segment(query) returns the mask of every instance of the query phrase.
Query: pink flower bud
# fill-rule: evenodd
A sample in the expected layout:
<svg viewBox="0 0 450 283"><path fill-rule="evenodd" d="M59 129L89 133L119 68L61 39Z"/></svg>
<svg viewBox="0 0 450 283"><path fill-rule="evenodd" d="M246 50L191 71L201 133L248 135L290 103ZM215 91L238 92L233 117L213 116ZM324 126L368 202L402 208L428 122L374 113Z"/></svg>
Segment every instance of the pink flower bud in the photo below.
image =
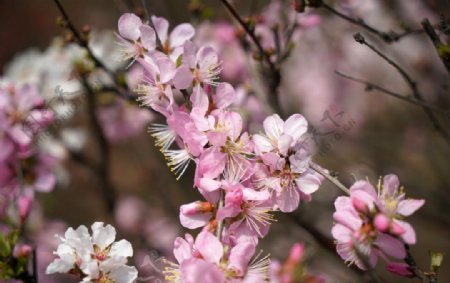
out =
<svg viewBox="0 0 450 283"><path fill-rule="evenodd" d="M405 229L398 224L394 222L392 222L390 229L390 233L394 235L399 236L405 233L406 232Z"/></svg>
<svg viewBox="0 0 450 283"><path fill-rule="evenodd" d="M406 263L402 263L390 262L392 263L388 263L387 267L386 267L389 272L390 270L390 272L403 277L410 277L410 278L414 277L414 275L412 271L411 271L409 267Z"/></svg>
<svg viewBox="0 0 450 283"><path fill-rule="evenodd" d="M377 230L381 232L385 232L388 231L390 224L391 221L390 220L387 216L381 213L380 213L378 214L377 214L374 220L374 225Z"/></svg>
<svg viewBox="0 0 450 283"><path fill-rule="evenodd" d="M301 261L304 254L304 245L300 243L295 243L292 247L289 255L288 260L293 262L298 263Z"/></svg>
<svg viewBox="0 0 450 283"><path fill-rule="evenodd" d="M28 256L32 251L32 247L30 245L26 244L16 244L14 247L13 253L13 257L17 258L24 257Z"/></svg>
<svg viewBox="0 0 450 283"><path fill-rule="evenodd" d="M353 195L351 198L352 204L357 211L363 213L369 212L368 211L368 207L367 203L363 200L357 197L353 197Z"/></svg>
<svg viewBox="0 0 450 283"><path fill-rule="evenodd" d="M28 196L19 196L17 203L20 218L22 221L23 222L27 217L31 210L33 199L32 197Z"/></svg>

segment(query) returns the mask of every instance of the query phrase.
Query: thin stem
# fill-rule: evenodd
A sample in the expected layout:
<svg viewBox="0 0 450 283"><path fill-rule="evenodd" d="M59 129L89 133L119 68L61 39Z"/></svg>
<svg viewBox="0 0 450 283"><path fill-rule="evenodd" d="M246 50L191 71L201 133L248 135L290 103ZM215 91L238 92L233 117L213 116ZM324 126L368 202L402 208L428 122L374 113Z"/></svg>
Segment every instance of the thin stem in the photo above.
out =
<svg viewBox="0 0 450 283"><path fill-rule="evenodd" d="M448 118L450 115L450 111L448 110L442 109L433 105L414 99L410 98L409 96L405 96L387 89L383 87L377 85L373 83L362 79L356 78L338 71L335 71L336 74L346 79L366 85L366 90L369 91L374 89L379 91L392 97L394 97L417 106L424 107L437 112L446 115Z"/></svg>
<svg viewBox="0 0 450 283"><path fill-rule="evenodd" d="M95 96L93 91L89 84L85 75L82 75L82 83L87 93L87 98L88 112L89 118L94 130L98 144L100 156L100 160L97 168L99 177L101 184L101 188L100 188L106 203L108 213L112 215L114 212L116 200L116 194L114 189L110 181L109 175L110 157L110 147L108 142L103 132L103 129L98 118L96 113L97 109L97 104Z"/></svg>
<svg viewBox="0 0 450 283"><path fill-rule="evenodd" d="M332 183L341 190L348 195L350 194L350 190L344 185L336 178L331 175L325 170L318 165L312 162L311 161L310 166L311 168L318 173L324 177L329 181Z"/></svg>
<svg viewBox="0 0 450 283"><path fill-rule="evenodd" d="M271 60L269 56L264 50L259 40L254 32L254 30L250 28L240 16L239 14L231 4L226 0L220 0L222 3L232 15L239 23L245 31L250 37L256 46L259 52L262 59L264 59L270 68L270 69L275 70L275 66Z"/></svg>
<svg viewBox="0 0 450 283"><path fill-rule="evenodd" d="M448 73L450 74L450 53L449 48L448 46L443 44L440 39L438 35L436 33L433 26L431 24L428 19L424 19L422 22L422 26L423 26L425 32L428 36L432 42L438 55L440 59L444 65Z"/></svg>
<svg viewBox="0 0 450 283"><path fill-rule="evenodd" d="M423 95L420 92L415 81L411 77L407 72L394 61L385 55L379 50L371 44L366 41L362 34L356 33L354 36L355 41L361 44L366 46L379 56L394 68L403 78L410 88L414 97L418 100L422 102L424 101ZM429 118L433 125L436 131L441 134L441 135L449 146L450 144L450 137L437 118L434 114L429 108L422 106L423 110Z"/></svg>
<svg viewBox="0 0 450 283"><path fill-rule="evenodd" d="M110 70L94 55L92 50L89 46L87 40L83 38L75 26L70 19L64 8L60 2L59 0L54 0L55 3L58 8L64 19L68 29L71 31L79 45L84 48L85 48L88 53L89 56L92 60L96 66L106 71L109 75L115 79L116 77L114 73Z"/></svg>
<svg viewBox="0 0 450 283"><path fill-rule="evenodd" d="M407 29L403 32L399 33L391 31L392 32L387 32L381 31L369 25L362 19L356 19L342 13L325 3L322 2L321 6L330 12L343 19L353 24L361 27L373 34L377 36L387 43L390 43L398 41L404 37L410 34L424 32L420 29L415 30L411 29Z"/></svg>
<svg viewBox="0 0 450 283"><path fill-rule="evenodd" d="M409 245L405 244L405 247L407 254L406 258L404 260L409 266L411 270L414 274L416 278L418 278L422 282L426 282L426 279L422 271L418 266L413 256L410 251Z"/></svg>
<svg viewBox="0 0 450 283"><path fill-rule="evenodd" d="M223 226L223 220L219 220L221 221L218 221L217 226L216 236L220 242L222 238ZM221 189L220 192L220 196L218 204L217 211L218 211L223 208L224 204L224 190Z"/></svg>
<svg viewBox="0 0 450 283"><path fill-rule="evenodd" d="M36 248L33 248L32 255L32 269L33 275L32 275L34 283L38 283L38 268Z"/></svg>
<svg viewBox="0 0 450 283"><path fill-rule="evenodd" d="M273 110L281 116L284 116L279 102L277 90L281 82L281 74L279 69L272 61L269 54L265 52L259 40L254 31L242 18L233 6L226 0L220 0L222 3L236 20L237 20L242 27L249 36L256 46L259 52L261 57L267 64L269 68L267 74L265 74L269 80L268 83L269 88L268 95L269 102Z"/></svg>

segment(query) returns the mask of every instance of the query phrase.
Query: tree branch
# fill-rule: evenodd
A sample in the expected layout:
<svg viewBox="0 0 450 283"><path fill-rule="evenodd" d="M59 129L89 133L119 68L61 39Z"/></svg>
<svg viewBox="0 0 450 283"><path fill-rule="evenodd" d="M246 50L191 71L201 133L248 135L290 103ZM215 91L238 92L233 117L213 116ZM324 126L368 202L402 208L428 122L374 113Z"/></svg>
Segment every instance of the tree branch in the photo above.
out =
<svg viewBox="0 0 450 283"><path fill-rule="evenodd" d="M324 177L329 181L332 183L346 194L348 195L350 194L350 190L344 185L335 177L334 177L331 175L325 170L318 165L312 162L310 164L311 169L312 169Z"/></svg>
<svg viewBox="0 0 450 283"><path fill-rule="evenodd" d="M420 33L424 31L420 29L413 30L415 29L406 28L404 32L394 32L393 31L387 32L381 31L368 24L362 19L356 19L342 13L325 3L322 2L320 6L324 8L335 15L353 24L363 28L369 32L377 36L387 43L392 43L398 41L404 37L414 33Z"/></svg>
<svg viewBox="0 0 450 283"><path fill-rule="evenodd" d="M97 108L97 104L95 96L93 91L89 84L85 75L81 75L82 83L87 93L87 99L88 113L90 121L93 127L94 132L98 145L100 156L100 160L97 168L99 177L101 184L101 191L106 203L108 213L112 215L114 212L116 201L116 193L110 181L109 175L110 159L110 147L108 142L103 132L103 129L97 116L96 112Z"/></svg>
<svg viewBox="0 0 450 283"><path fill-rule="evenodd" d="M443 109L416 99L412 99L411 97L400 94L392 91L380 86L368 81L350 76L351 75L344 74L338 71L335 71L336 74L346 79L366 85L366 90L369 91L374 89L379 91L392 97L397 98L401 100L417 106L424 107L434 111L445 115L450 118L450 111Z"/></svg>
<svg viewBox="0 0 450 283"><path fill-rule="evenodd" d="M356 33L354 36L355 41L361 44L366 46L379 56L394 68L403 78L410 88L414 97L419 101L423 102L424 100L423 96L418 89L417 84L406 71L395 62L391 59L385 55L379 50L371 44L367 42L362 34ZM441 135L449 146L450 144L450 137L437 118L434 114L429 108L422 106L424 111L431 121L436 131L441 134Z"/></svg>
<svg viewBox="0 0 450 283"><path fill-rule="evenodd" d="M422 21L422 25L423 27L425 32L428 36L432 42L438 55L440 59L444 65L448 73L450 74L450 47L442 43L439 37L436 33L433 27L427 18Z"/></svg>

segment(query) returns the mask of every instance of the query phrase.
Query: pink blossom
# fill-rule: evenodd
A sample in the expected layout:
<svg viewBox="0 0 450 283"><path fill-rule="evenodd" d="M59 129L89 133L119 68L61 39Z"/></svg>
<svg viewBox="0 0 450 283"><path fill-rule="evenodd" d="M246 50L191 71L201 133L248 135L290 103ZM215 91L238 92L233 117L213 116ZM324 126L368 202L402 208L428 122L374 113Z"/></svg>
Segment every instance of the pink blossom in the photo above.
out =
<svg viewBox="0 0 450 283"><path fill-rule="evenodd" d="M194 44L188 40L184 45L183 56L183 63L177 70L177 72L174 78L174 86L178 89L186 89L190 87L192 83L197 84L203 84L216 85L222 68L216 52L212 47L201 47L197 52Z"/></svg>
<svg viewBox="0 0 450 283"><path fill-rule="evenodd" d="M164 53L170 56L173 61L176 61L178 57L182 54L183 50L182 45L183 47L184 43L192 39L195 34L195 30L191 24L186 23L180 24L175 27L169 35L169 31L168 33L169 25L168 21L164 18L160 17L152 16L151 19L162 45Z"/></svg>
<svg viewBox="0 0 450 283"><path fill-rule="evenodd" d="M145 51L153 51L156 47L156 36L154 30L149 26L143 24L141 19L135 15L131 13L124 13L119 19L118 23L118 27L119 35L117 36L118 42L121 48L122 59L125 60L133 59L132 63L140 57L142 57Z"/></svg>

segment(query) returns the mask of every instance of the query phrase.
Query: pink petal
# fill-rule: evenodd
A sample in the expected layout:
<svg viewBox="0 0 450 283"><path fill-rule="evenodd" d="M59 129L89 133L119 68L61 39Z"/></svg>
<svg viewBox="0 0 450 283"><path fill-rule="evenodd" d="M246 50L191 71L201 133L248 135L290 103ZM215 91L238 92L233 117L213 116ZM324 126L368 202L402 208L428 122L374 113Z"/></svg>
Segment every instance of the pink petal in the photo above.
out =
<svg viewBox="0 0 450 283"><path fill-rule="evenodd" d="M223 247L219 240L211 233L207 231L200 232L195 241L195 247L205 260L209 262L218 264L223 255Z"/></svg>
<svg viewBox="0 0 450 283"><path fill-rule="evenodd" d="M123 37L130 40L136 41L140 36L140 32L139 28L142 24L142 22L140 18L135 15L131 13L125 13L119 18L118 25L119 34Z"/></svg>
<svg viewBox="0 0 450 283"><path fill-rule="evenodd" d="M378 246L384 253L390 256L397 258L402 259L406 257L406 251L403 242L389 235L383 233L379 233L376 239L374 244Z"/></svg>
<svg viewBox="0 0 450 283"><path fill-rule="evenodd" d="M191 24L186 23L178 25L174 28L170 35L170 45L172 48L176 47L181 46L187 41L191 40L195 34L195 30Z"/></svg>
<svg viewBox="0 0 450 283"><path fill-rule="evenodd" d="M334 212L333 217L335 221L339 223L344 225L353 230L357 230L361 227L362 223L362 220L356 215L349 210L342 210Z"/></svg>
<svg viewBox="0 0 450 283"><path fill-rule="evenodd" d="M304 173L297 179L296 178L296 183L301 191L306 194L311 194L318 190L323 180L323 177L319 174L315 172L310 169L309 169Z"/></svg>
<svg viewBox="0 0 450 283"><path fill-rule="evenodd" d="M188 243L184 238L178 237L175 239L174 246L174 255L177 260L180 264L184 262L184 261L193 257L192 252L193 249L192 244Z"/></svg>
<svg viewBox="0 0 450 283"><path fill-rule="evenodd" d="M199 110L198 114L202 114L204 116L206 113L209 107L209 101L208 97L206 93L200 85L198 85L194 87L191 97L190 95L190 100L193 108L195 108L198 112ZM192 78L192 73L191 76Z"/></svg>
<svg viewBox="0 0 450 283"><path fill-rule="evenodd" d="M293 141L293 139L290 135L284 134L278 139L278 149L281 155L282 155L286 156L290 147L290 146Z"/></svg>
<svg viewBox="0 0 450 283"><path fill-rule="evenodd" d="M184 214L180 211L179 217L180 219L181 224L185 227L189 229L195 229L206 226L209 222L212 217L212 213L203 213L199 212L194 214Z"/></svg>
<svg viewBox="0 0 450 283"><path fill-rule="evenodd" d="M206 70L210 68L212 66L218 63L219 59L217 53L212 47L208 46L202 46L198 51L196 56L196 60L201 70Z"/></svg>
<svg viewBox="0 0 450 283"><path fill-rule="evenodd" d="M395 219L394 222L395 223L402 227L404 231L405 232L401 234L401 237L405 243L412 245L416 243L416 234L414 228L408 223L404 221Z"/></svg>
<svg viewBox="0 0 450 283"><path fill-rule="evenodd" d="M340 242L350 242L352 238L352 235L353 231L349 228L341 224L338 223L334 225L331 231L333 238Z"/></svg>
<svg viewBox="0 0 450 283"><path fill-rule="evenodd" d="M44 171L39 173L34 185L36 190L42 192L47 192L51 191L54 187L56 183L56 179L53 173L49 171Z"/></svg>
<svg viewBox="0 0 450 283"><path fill-rule="evenodd" d="M303 134L307 132L308 126L308 124L306 120L302 115L298 114L294 114L287 119L284 124L283 132L289 135L294 139L292 140L297 141Z"/></svg>
<svg viewBox="0 0 450 283"><path fill-rule="evenodd" d="M201 259L192 258L183 262L180 266L181 274L181 282L186 283L200 283L198 282L207 283L225 283L226 281L225 275L223 273L217 265L207 262Z"/></svg>
<svg viewBox="0 0 450 283"><path fill-rule="evenodd" d="M403 216L409 216L411 215L425 204L425 200L407 199L406 199L399 202L397 208L397 213Z"/></svg>
<svg viewBox="0 0 450 283"><path fill-rule="evenodd" d="M189 88L191 85L193 80L193 76L189 66L185 65L181 65L176 71L176 73L173 79L173 83L175 87L175 88L180 89L180 90Z"/></svg>
<svg viewBox="0 0 450 283"><path fill-rule="evenodd" d="M231 249L229 260L228 268L236 271L238 276L243 276L246 272L251 258L255 252L255 244L250 241L245 241L247 242L240 243Z"/></svg>
<svg viewBox="0 0 450 283"><path fill-rule="evenodd" d="M369 182L360 180L361 181L357 181L350 187L350 191L356 190L360 190L364 191L370 195L371 195L373 199L377 199L378 197L376 190L374 188Z"/></svg>
<svg viewBox="0 0 450 283"><path fill-rule="evenodd" d="M273 146L269 139L261 135L257 134L256 134L252 137L255 145L255 149L257 154L259 154L269 152L273 150Z"/></svg>
<svg viewBox="0 0 450 283"><path fill-rule="evenodd" d="M300 199L299 193L296 189L290 188L284 188L281 192L277 194L276 202L282 212L291 212L295 210L298 207Z"/></svg>
<svg viewBox="0 0 450 283"><path fill-rule="evenodd" d="M383 179L383 188L388 191L390 195L394 194L396 192L400 185L400 182L397 176L393 174L389 174L391 175L386 175Z"/></svg>
<svg viewBox="0 0 450 283"><path fill-rule="evenodd" d="M168 37L168 32L169 24L167 20L165 18L161 17L152 16L151 18L156 31L163 45L167 41Z"/></svg>
<svg viewBox="0 0 450 283"><path fill-rule="evenodd" d="M151 27L144 25L142 25L139 29L141 34L141 38L142 46L148 50L149 51L151 51L155 49L156 47L156 36L155 31Z"/></svg>
<svg viewBox="0 0 450 283"><path fill-rule="evenodd" d="M220 83L216 90L216 94L213 98L214 104L215 104L217 108L223 109L227 107L232 104L236 95L234 88L229 84L227 83Z"/></svg>
<svg viewBox="0 0 450 283"><path fill-rule="evenodd" d="M276 141L281 135L283 132L284 123L282 119L280 118L278 114L273 114L265 119L263 123L263 125L265 132L269 139Z"/></svg>
<svg viewBox="0 0 450 283"><path fill-rule="evenodd" d="M162 83L166 83L171 80L174 76L176 72L176 65L169 58L165 57L157 60L157 64L159 68L160 72L160 82Z"/></svg>

